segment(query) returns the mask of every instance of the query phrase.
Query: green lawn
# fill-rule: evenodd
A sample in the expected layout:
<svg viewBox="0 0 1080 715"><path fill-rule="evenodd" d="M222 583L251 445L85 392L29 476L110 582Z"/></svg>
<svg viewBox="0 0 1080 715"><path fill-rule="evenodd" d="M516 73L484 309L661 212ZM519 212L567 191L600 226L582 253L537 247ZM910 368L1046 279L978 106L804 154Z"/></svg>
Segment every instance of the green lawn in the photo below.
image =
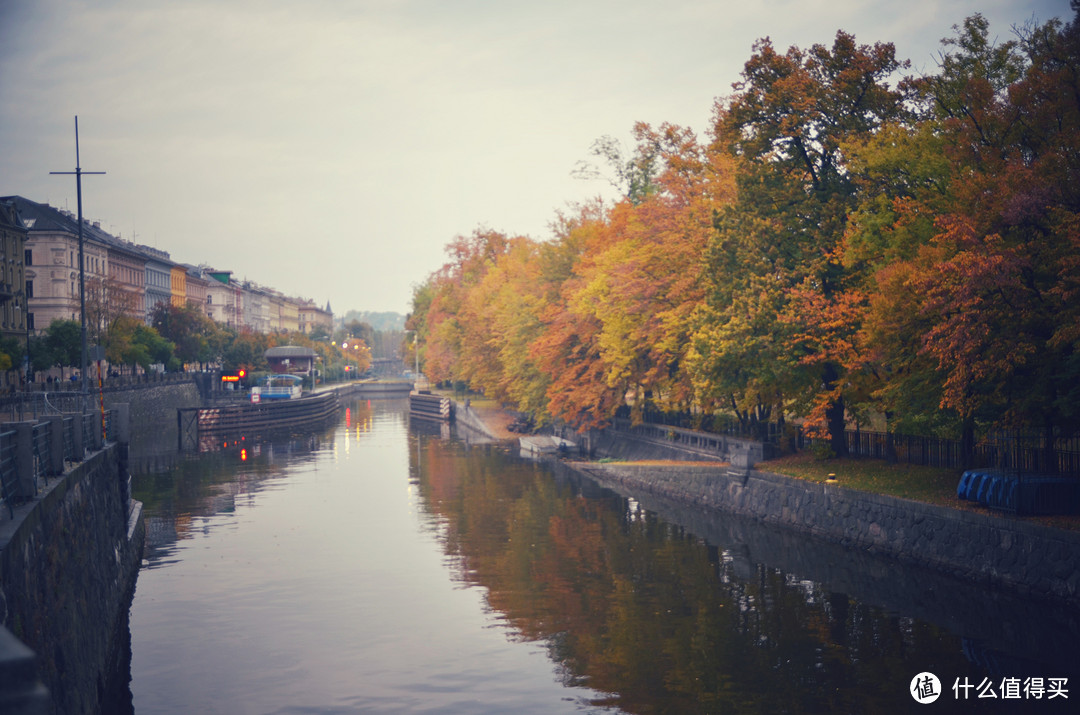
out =
<svg viewBox="0 0 1080 715"><path fill-rule="evenodd" d="M759 463L754 468L812 481L825 482L829 474L834 474L839 484L849 488L953 507L960 505L956 495L956 487L961 474L958 470L900 464L891 464L883 460L863 459L818 459L807 453L801 453Z"/></svg>
<svg viewBox="0 0 1080 715"><path fill-rule="evenodd" d="M956 487L961 474L960 470L900 464L891 464L882 460L849 458L821 460L806 452L759 463L754 468L811 481L824 482L830 474L835 474L838 484L851 489L899 497L942 506L1000 515L1002 513L956 498ZM1080 516L1054 516L1050 517L1015 517L1059 528L1080 530Z"/></svg>

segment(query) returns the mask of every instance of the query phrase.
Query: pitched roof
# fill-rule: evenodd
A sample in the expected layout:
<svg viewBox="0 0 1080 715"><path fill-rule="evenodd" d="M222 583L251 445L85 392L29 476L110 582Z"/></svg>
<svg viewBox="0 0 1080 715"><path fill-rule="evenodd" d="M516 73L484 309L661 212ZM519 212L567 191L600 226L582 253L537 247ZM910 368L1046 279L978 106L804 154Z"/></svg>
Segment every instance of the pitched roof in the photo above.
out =
<svg viewBox="0 0 1080 715"><path fill-rule="evenodd" d="M14 204L24 225L32 232L65 232L74 235L78 235L78 218L70 212L49 205L32 201L21 196L0 197L0 201L9 201ZM91 240L104 245L113 250L122 251L146 258L172 263L167 252L152 247L139 245L112 235L84 217L83 222L83 240Z"/></svg>
<svg viewBox="0 0 1080 715"><path fill-rule="evenodd" d="M267 349L264 354L265 358L269 359L273 358L277 359L294 358L315 358L316 352L309 348L298 346L279 346Z"/></svg>
<svg viewBox="0 0 1080 715"><path fill-rule="evenodd" d="M0 200L0 229L15 230L22 232L27 231L19 217L17 209L13 201Z"/></svg>
<svg viewBox="0 0 1080 715"><path fill-rule="evenodd" d="M40 204L20 196L9 196L0 198L0 200L13 202L24 225L29 229L36 231L63 231L77 234L78 227L77 218L46 204Z"/></svg>

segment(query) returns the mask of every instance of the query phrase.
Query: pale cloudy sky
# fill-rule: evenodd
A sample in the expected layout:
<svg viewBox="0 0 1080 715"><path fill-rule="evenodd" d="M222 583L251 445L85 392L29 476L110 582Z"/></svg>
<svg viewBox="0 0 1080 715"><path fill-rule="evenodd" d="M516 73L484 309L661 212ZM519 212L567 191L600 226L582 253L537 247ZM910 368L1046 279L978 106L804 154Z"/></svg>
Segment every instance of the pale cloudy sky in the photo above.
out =
<svg viewBox="0 0 1080 715"><path fill-rule="evenodd" d="M1012 25L1070 17L1068 0L921 0L877 2L850 0L545 0L0 0L0 195L14 194L76 210L75 179L48 173L75 169L74 116L79 117L82 170L108 173L83 179L84 215L124 238L167 250L177 262L205 263L295 296L330 303L338 315L349 309L408 312L413 288L443 263L446 243L481 226L542 239L557 211L574 202L611 193L604 184L570 176L598 137L611 135L628 143L634 122L672 122L705 134L715 98L729 94L756 39L768 36L779 49L830 42L841 28L863 43L890 41L915 67L932 73L940 39L975 11L986 15L1000 41L1012 38Z"/></svg>

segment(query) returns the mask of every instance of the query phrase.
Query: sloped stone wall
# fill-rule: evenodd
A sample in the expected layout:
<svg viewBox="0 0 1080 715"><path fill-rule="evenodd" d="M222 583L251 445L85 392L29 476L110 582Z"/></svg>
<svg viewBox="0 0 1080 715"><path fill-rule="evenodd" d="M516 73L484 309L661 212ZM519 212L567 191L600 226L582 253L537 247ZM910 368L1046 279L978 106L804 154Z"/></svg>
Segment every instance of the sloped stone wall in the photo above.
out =
<svg viewBox="0 0 1080 715"><path fill-rule="evenodd" d="M754 470L744 471L713 467L612 464L579 464L578 468L601 482L660 496L682 503L745 515L767 524L807 533L834 543L938 569L971 581L994 584L1044 597L1080 603L1080 534L1005 516L957 510Z"/></svg>
<svg viewBox="0 0 1080 715"><path fill-rule="evenodd" d="M115 678L117 640L121 638L142 555L144 526L136 503L129 501L123 481L119 446L112 445L96 453L61 477L52 477L47 491L41 498L17 511L15 523L9 521L0 546L0 585L3 595L1 611L4 626L37 654L38 674L51 694L55 713L96 713L99 700Z"/></svg>

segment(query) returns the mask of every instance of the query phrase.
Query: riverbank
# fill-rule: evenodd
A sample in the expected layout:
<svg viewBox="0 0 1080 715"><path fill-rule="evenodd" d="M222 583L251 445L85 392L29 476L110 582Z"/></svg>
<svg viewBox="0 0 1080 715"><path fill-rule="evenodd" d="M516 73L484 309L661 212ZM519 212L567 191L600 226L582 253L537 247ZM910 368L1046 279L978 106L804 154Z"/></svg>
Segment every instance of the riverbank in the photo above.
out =
<svg viewBox="0 0 1080 715"><path fill-rule="evenodd" d="M13 516L0 516L0 601L3 605L3 625L10 633L0 650L0 713L99 713L103 701L123 692L130 648L124 649L128 613L144 549L145 529L140 503L130 499L126 478L126 445L109 444L57 475L49 477L35 497L15 508Z"/></svg>
<svg viewBox="0 0 1080 715"><path fill-rule="evenodd" d="M1059 528L1022 517L932 504L787 476L757 469L732 469L724 463L690 463L655 460L647 462L568 462L566 466L625 494L644 493L710 511L739 514L772 526L807 534L851 549L857 549L956 575L966 580L1004 588L1043 598L1073 603L1080 602L1080 531ZM473 409L478 418L500 423L507 417L493 408L483 412Z"/></svg>
<svg viewBox="0 0 1080 715"><path fill-rule="evenodd" d="M493 400L482 398L474 400L470 399L467 406L463 403L455 402L455 419L460 423L465 425L471 430L484 434L490 439L496 441L510 441L515 440L520 436L510 431L509 426L515 421L516 416L505 410Z"/></svg>

